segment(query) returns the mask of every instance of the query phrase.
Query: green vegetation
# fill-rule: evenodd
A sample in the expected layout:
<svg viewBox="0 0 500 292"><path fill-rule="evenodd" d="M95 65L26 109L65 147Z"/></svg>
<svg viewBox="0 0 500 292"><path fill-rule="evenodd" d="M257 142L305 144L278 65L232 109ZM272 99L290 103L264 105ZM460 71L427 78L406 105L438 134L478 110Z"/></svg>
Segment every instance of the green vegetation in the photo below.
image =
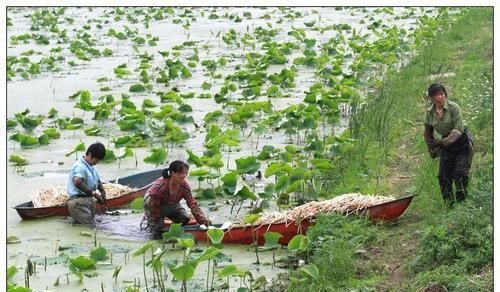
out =
<svg viewBox="0 0 500 292"><path fill-rule="evenodd" d="M432 35L423 42L425 46L399 70L388 71L386 78L377 82L375 90L368 96L375 101L360 111L346 136L355 139L352 154L343 157L345 167L342 176L336 176L331 188L338 193L358 188L365 192L381 192L395 195L411 192L418 195L404 216L394 224L368 226L363 222L339 216L323 217L308 233L312 239L313 263L318 267L320 278L308 290L322 291L354 289L364 291L415 291L427 288L451 291L491 291L493 287L492 265L493 261L493 232L492 225L493 203L493 169L492 56L493 16L491 8L471 8L451 27L442 31L431 30ZM422 135L422 118L426 104L425 90L432 82L442 82L449 88L449 98L460 104L466 121L475 139L475 154L469 188L469 196L465 202L446 210L441 197L436 177L438 162L428 157ZM306 291L291 281L290 291ZM435 29L436 22L429 22L429 27Z"/></svg>

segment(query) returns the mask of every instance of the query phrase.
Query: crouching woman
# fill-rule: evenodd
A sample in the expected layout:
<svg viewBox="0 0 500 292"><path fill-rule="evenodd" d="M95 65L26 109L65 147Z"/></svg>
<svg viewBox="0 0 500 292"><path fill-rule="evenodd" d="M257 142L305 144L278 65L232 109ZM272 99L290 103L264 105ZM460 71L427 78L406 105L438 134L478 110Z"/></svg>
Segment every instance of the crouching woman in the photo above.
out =
<svg viewBox="0 0 500 292"><path fill-rule="evenodd" d="M157 239L161 237L161 230L163 226L165 216L175 223L180 223L185 226L189 221L190 217L186 211L179 202L184 199L191 212L199 224L205 224L207 227L210 223L192 195L191 188L186 179L189 169L189 165L181 161L173 161L163 172L161 177L154 181L152 185L146 193L144 203L144 211L150 228L153 233L153 238Z"/></svg>

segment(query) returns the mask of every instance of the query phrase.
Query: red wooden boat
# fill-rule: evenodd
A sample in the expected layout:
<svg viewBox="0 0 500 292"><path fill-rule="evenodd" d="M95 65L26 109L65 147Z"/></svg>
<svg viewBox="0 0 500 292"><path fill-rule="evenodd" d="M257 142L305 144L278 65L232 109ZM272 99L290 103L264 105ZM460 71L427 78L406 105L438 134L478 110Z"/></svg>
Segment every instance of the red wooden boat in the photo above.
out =
<svg viewBox="0 0 500 292"><path fill-rule="evenodd" d="M413 199L414 195L407 195L391 201L384 203L371 206L366 209L367 216L369 217L372 222L385 221L389 221L387 222L393 221L399 218L405 211Z"/></svg>
<svg viewBox="0 0 500 292"><path fill-rule="evenodd" d="M293 222L273 224L257 225L253 226L253 231L260 245L264 244L264 233L269 232L279 232L282 236L278 243L285 245L297 234L305 234L308 227L313 223L308 220L303 220L300 224ZM252 226L237 226L235 227L231 227L224 230L224 236L222 240L223 243L250 244L253 242L252 231ZM190 221L184 228L184 232L192 234L194 238L197 242L205 242L209 241L206 229L201 229L200 226L196 224L196 221ZM215 224L214 227L220 228L222 224ZM168 231L168 226L164 231Z"/></svg>
<svg viewBox="0 0 500 292"><path fill-rule="evenodd" d="M366 215L372 222L385 221L393 221L399 218L404 212L412 201L414 195L409 195L384 203L371 206L360 212L367 214ZM269 231L277 232L282 234L279 243L285 245L297 234L306 234L308 227L314 224L314 220L303 220L299 223L294 222L274 224L270 224L255 226L253 232L257 237L259 245L265 244L263 234ZM252 228L249 226L233 227L224 230L223 243L228 243L249 244L253 242L252 235ZM208 239L206 229L201 229L193 217L188 224L184 227L184 231L193 235L195 240L199 242L206 242ZM166 232L172 222L166 218L164 231ZM221 224L214 224L215 227L220 228Z"/></svg>
<svg viewBox="0 0 500 292"><path fill-rule="evenodd" d="M137 188L137 190L115 198L111 198L107 200L108 209L110 210L125 206L134 200L135 198L144 196L153 181L161 176L163 169L157 169L148 171L109 181L113 183L117 183L128 186L132 188ZM43 218L53 216L69 216L67 205L44 207L34 207L32 201L29 201L12 207L18 212L20 217L24 220ZM102 214L106 211L104 205L96 204L97 212Z"/></svg>

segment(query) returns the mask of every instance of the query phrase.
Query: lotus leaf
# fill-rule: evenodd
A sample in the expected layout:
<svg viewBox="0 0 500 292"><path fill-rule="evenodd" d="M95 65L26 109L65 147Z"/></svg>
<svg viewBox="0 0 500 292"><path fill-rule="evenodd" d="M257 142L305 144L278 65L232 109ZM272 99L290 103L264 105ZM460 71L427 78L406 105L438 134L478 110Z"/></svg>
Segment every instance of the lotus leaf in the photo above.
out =
<svg viewBox="0 0 500 292"><path fill-rule="evenodd" d="M73 153L85 151L86 149L84 142L81 141L80 143L76 145L74 149L70 152L66 153L65 156L67 157L73 154Z"/></svg>
<svg viewBox="0 0 500 292"><path fill-rule="evenodd" d="M97 261L101 261L107 259L107 250L103 247L97 247L91 251L91 258L92 258Z"/></svg>
<svg viewBox="0 0 500 292"><path fill-rule="evenodd" d="M140 93L145 92L146 90L145 86L141 84L134 84L130 86L129 91L129 92Z"/></svg>
<svg viewBox="0 0 500 292"><path fill-rule="evenodd" d="M202 254L196 259L198 262L199 263L203 261L214 259L217 255L221 253L221 252L218 248L214 247L208 247L208 248L204 250Z"/></svg>
<svg viewBox="0 0 500 292"><path fill-rule="evenodd" d="M257 162L257 158L253 156L249 156L251 157L237 159L235 160L237 168L238 173L243 174L252 174L258 171L260 167L260 162Z"/></svg>
<svg viewBox="0 0 500 292"><path fill-rule="evenodd" d="M314 279L314 280L318 280L319 276L319 271L317 267L313 264L309 264L300 268L299 271L300 271L304 274Z"/></svg>
<svg viewBox="0 0 500 292"><path fill-rule="evenodd" d="M216 245L221 243L224 236L224 232L222 229L216 228L214 229L209 229L207 232L208 237L209 237L212 244Z"/></svg>
<svg viewBox="0 0 500 292"><path fill-rule="evenodd" d="M79 270L85 270L95 268L95 263L97 262L93 259L89 257L85 256L79 256L75 258L70 258L70 261L73 266Z"/></svg>
<svg viewBox="0 0 500 292"><path fill-rule="evenodd" d="M267 232L263 234L265 242L264 247L269 250L272 249L276 249L281 247L282 246L278 243L280 238L284 236L283 235L277 232L267 231L269 232Z"/></svg>
<svg viewBox="0 0 500 292"><path fill-rule="evenodd" d="M238 196L244 199L257 200L258 198L254 193L250 191L248 187L245 185L235 194Z"/></svg>
<svg viewBox="0 0 500 292"><path fill-rule="evenodd" d="M18 270L16 266L11 266L7 268L7 280L13 279L11 278L16 274Z"/></svg>
<svg viewBox="0 0 500 292"><path fill-rule="evenodd" d="M52 139L56 139L60 138L61 134L56 130L58 129L53 128L50 128L46 129L42 132L45 134L50 138Z"/></svg>
<svg viewBox="0 0 500 292"><path fill-rule="evenodd" d="M204 164L203 163L200 157L195 154L190 150L188 148L187 152L189 157L188 158L188 162L193 163L198 167L200 167Z"/></svg>
<svg viewBox="0 0 500 292"><path fill-rule="evenodd" d="M171 269L170 270L171 272L177 280L182 281L186 281L192 278L196 269L198 262L196 261L190 261L185 264Z"/></svg>
<svg viewBox="0 0 500 292"><path fill-rule="evenodd" d="M102 162L105 163L109 163L117 160L117 159L116 155L115 155L113 150L109 149L106 149L104 158L103 158Z"/></svg>
<svg viewBox="0 0 500 292"><path fill-rule="evenodd" d="M6 241L8 245L9 244L12 244L21 243L21 241L18 237L14 236L8 236Z"/></svg>
<svg viewBox="0 0 500 292"><path fill-rule="evenodd" d="M16 165L20 165L18 166L25 165L26 165L30 162L27 159L19 155L12 154L9 158L9 162L11 162L15 164Z"/></svg>
<svg viewBox="0 0 500 292"><path fill-rule="evenodd" d="M142 210L143 208L144 202L144 198L142 197L138 197L131 202L130 207L131 209L136 210Z"/></svg>
<svg viewBox="0 0 500 292"><path fill-rule="evenodd" d="M309 237L306 236L301 234L297 234L292 238L288 244L288 250L291 251L305 251L309 246L310 241Z"/></svg>
<svg viewBox="0 0 500 292"><path fill-rule="evenodd" d="M246 224L252 224L254 223L261 218L261 214L248 214L243 218L243 222Z"/></svg>
<svg viewBox="0 0 500 292"><path fill-rule="evenodd" d="M166 148L154 148L150 150L151 154L143 159L144 162L148 163L153 164L157 167L160 165L164 164L167 158L167 153L165 149Z"/></svg>
<svg viewBox="0 0 500 292"><path fill-rule="evenodd" d="M154 246L154 241L150 241L145 244L131 255L136 256L141 255L143 254L149 250Z"/></svg>

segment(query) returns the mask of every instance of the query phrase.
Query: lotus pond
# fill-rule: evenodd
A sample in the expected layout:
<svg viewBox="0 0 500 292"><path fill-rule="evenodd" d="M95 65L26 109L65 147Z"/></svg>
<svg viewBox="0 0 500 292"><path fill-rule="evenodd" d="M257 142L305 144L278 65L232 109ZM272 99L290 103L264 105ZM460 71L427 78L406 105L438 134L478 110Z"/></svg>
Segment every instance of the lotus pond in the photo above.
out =
<svg viewBox="0 0 500 292"><path fill-rule="evenodd" d="M142 8L100 7L30 8L10 7L7 11L7 181L7 235L11 237L7 252L9 282L38 291L117 291L208 290L265 290L276 275L293 267L287 264L273 265L273 256L286 257L291 255L286 246L277 250L261 252L259 265L253 248L245 245L226 245L221 250L207 244L179 240L176 245L150 241L139 225L142 215L100 216L98 231L71 225L68 218L52 218L24 221L10 207L29 200L35 191L44 186L64 184L70 167L92 142L101 141L107 146L106 158L97 167L102 179L109 180L158 167L177 159L188 161L191 166L189 179L198 200L212 221L219 223L272 209L281 208L328 196L326 174L335 170L335 157L348 153L351 141L341 136L388 67L402 65L432 33L431 29L441 25L437 19L455 14L452 10L421 8L272 7L252 8L152 7ZM175 280L178 269L188 269L192 276L186 281ZM259 170L264 174L264 181L244 180ZM306 266L304 273L314 277L314 267Z"/></svg>

